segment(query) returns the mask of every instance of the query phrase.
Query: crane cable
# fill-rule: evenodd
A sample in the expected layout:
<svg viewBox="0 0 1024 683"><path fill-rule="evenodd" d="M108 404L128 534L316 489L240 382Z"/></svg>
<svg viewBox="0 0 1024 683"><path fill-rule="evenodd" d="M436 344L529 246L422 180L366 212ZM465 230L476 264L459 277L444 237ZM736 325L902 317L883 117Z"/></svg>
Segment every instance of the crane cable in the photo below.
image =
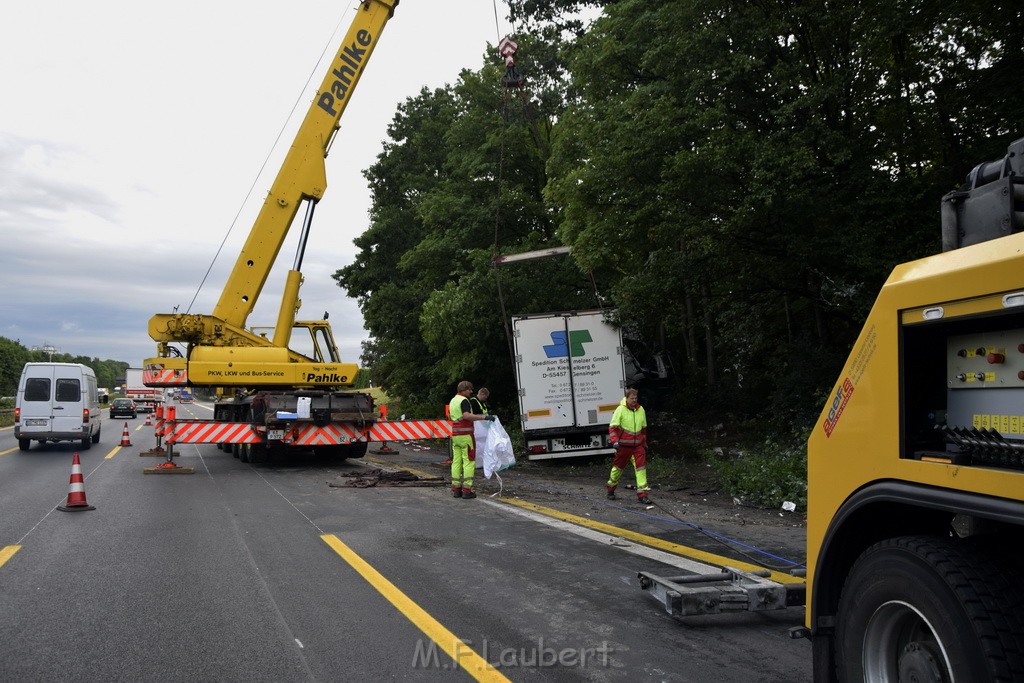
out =
<svg viewBox="0 0 1024 683"><path fill-rule="evenodd" d="M246 194L240 203L235 215L228 227L220 244L217 249L186 310L186 315L190 312L213 269L231 234L236 226L243 211L253 195L257 184L267 168L275 149L278 149L289 122L293 119L301 103L306 102L306 94L319 70L319 65L323 63L327 54L336 43L333 38L338 34L347 15L353 9L355 0L350 0L348 7L342 12L332 32L327 37L318 60L312 67L305 83L298 93L294 101L290 112L284 119L274 141L268 150L260 168L254 177Z"/></svg>

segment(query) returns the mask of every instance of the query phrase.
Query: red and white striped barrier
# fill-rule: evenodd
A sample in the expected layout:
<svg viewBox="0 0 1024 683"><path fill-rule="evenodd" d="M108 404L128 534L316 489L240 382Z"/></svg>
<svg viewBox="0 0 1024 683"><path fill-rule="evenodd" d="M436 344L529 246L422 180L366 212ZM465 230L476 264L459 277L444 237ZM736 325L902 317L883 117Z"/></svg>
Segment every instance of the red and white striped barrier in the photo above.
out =
<svg viewBox="0 0 1024 683"><path fill-rule="evenodd" d="M373 442L446 438L451 437L451 423L446 420L424 420L416 421L378 422L368 427L360 427L353 423L332 423L322 426L304 422L292 424L284 433L280 441L288 445L303 446L337 445L358 442ZM189 420L172 421L166 420L162 429L169 444L206 443L261 443L265 435L248 423L236 423ZM161 422L158 418L158 434L161 433Z"/></svg>

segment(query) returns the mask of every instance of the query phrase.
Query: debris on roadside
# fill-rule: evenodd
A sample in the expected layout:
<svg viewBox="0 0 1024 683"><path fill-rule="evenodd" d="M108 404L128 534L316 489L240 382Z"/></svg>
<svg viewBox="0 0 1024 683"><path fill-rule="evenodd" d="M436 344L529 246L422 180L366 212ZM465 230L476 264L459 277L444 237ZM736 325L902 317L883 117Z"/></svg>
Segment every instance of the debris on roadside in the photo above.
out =
<svg viewBox="0 0 1024 683"><path fill-rule="evenodd" d="M340 483L332 482L327 482L329 487L344 488L399 487L419 487L446 486L446 481L439 477L422 477L406 471L393 471L383 470L378 468L358 472L344 473L338 475L348 480Z"/></svg>

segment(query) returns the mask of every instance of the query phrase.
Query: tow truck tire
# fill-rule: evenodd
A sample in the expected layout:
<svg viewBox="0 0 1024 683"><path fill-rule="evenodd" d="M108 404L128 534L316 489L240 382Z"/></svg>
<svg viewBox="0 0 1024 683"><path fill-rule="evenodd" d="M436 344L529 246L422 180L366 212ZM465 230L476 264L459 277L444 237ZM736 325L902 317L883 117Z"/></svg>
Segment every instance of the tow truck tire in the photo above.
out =
<svg viewBox="0 0 1024 683"><path fill-rule="evenodd" d="M908 536L884 540L868 548L856 561L843 587L837 618L836 649L839 679L846 681L1024 681L1024 600L1010 562L985 550L983 543L924 536Z"/></svg>

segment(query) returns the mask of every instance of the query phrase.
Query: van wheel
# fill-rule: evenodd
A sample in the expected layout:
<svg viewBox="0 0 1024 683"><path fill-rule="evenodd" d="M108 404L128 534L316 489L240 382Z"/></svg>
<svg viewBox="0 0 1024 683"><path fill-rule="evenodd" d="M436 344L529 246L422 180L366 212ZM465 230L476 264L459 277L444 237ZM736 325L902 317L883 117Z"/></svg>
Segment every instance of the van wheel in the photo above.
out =
<svg viewBox="0 0 1024 683"><path fill-rule="evenodd" d="M101 434L101 429L100 427L92 437L91 439L92 443L99 443Z"/></svg>
<svg viewBox="0 0 1024 683"><path fill-rule="evenodd" d="M30 439L19 439L18 442L19 450L24 451L29 451L31 442Z"/></svg>
<svg viewBox="0 0 1024 683"><path fill-rule="evenodd" d="M81 440L81 450L90 450L92 443L92 437L86 437Z"/></svg>

